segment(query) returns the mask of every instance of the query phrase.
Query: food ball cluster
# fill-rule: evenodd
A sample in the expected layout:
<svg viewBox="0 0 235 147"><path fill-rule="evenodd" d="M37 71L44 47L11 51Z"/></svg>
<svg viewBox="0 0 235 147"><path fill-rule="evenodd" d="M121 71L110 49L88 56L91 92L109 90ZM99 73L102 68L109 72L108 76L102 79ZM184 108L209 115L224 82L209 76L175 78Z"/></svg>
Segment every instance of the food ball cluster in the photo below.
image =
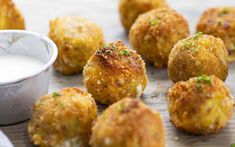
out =
<svg viewBox="0 0 235 147"><path fill-rule="evenodd" d="M86 64L91 55L103 44L103 36L101 28L99 27L95 24L85 19L78 16L64 16L66 17L56 18L57 19L51 21L50 24L50 29L49 36L56 44L58 48L58 56L53 66L54 66L55 69L63 74L68 75L75 74L81 72Z"/></svg>
<svg viewBox="0 0 235 147"><path fill-rule="evenodd" d="M221 128L225 127L227 123L232 116L233 112L234 99L229 90L220 79L214 76L209 76L203 75L201 76L192 78L191 77L189 81L176 83L173 87L169 89L168 94L168 108L171 120L176 127L190 133L201 135L206 135L212 133L218 132Z"/></svg>
<svg viewBox="0 0 235 147"><path fill-rule="evenodd" d="M235 59L235 14L235 7L225 7L223 8L211 8L205 11L201 17L197 25L197 31L200 31L206 34L213 35L213 36L221 38L224 42L227 49L229 53L229 61L234 61Z"/></svg>
<svg viewBox="0 0 235 147"><path fill-rule="evenodd" d="M1 0L0 3L0 29L18 29L22 30L25 29L25 24L24 19L20 12L16 7L12 0Z"/></svg>
<svg viewBox="0 0 235 147"><path fill-rule="evenodd" d="M67 88L57 92L55 92L49 95L44 96L34 105L32 117L28 126L28 130L29 136L32 142L36 145L44 147L66 146L73 147L78 146L83 147L87 147L91 133L91 129L93 121L97 118L97 110L95 102L91 96L91 95L86 92L84 92L77 88Z"/></svg>
<svg viewBox="0 0 235 147"><path fill-rule="evenodd" d="M165 0L120 0L119 7L119 9L121 21L126 30L129 31L129 30L136 19L141 14L153 9L164 7L167 7Z"/></svg>
<svg viewBox="0 0 235 147"><path fill-rule="evenodd" d="M144 62L138 54L134 51L125 46L121 41L117 41L116 43L104 44L96 53L92 55L84 69L83 73L84 79L84 84L86 87L88 92L91 93L95 100L103 104L111 104L125 97L140 97L146 86L147 82L146 70Z"/></svg>
<svg viewBox="0 0 235 147"><path fill-rule="evenodd" d="M226 49L222 40L209 35L205 35L200 32L190 37L182 40L177 43L172 50L170 55L169 57L168 68L168 72L170 79L174 82L183 81L187 81L189 78L199 76L203 74L210 75L214 75L221 79L222 80L226 80L228 73L228 53Z"/></svg>
<svg viewBox="0 0 235 147"><path fill-rule="evenodd" d="M90 143L92 147L165 147L165 133L162 119L160 114L150 109L146 106L138 99L124 98L126 99L121 100L114 104L104 111L100 117L98 117L97 121L92 129L92 134L91 138Z"/></svg>
<svg viewBox="0 0 235 147"><path fill-rule="evenodd" d="M168 57L175 43L184 38L188 37L189 33L188 23L186 21L182 16L175 11L167 8L159 8L161 9L156 9L140 15L133 25L130 31L129 36L130 43L145 60L145 61L150 63L154 65L154 66L158 68L167 67Z"/></svg>

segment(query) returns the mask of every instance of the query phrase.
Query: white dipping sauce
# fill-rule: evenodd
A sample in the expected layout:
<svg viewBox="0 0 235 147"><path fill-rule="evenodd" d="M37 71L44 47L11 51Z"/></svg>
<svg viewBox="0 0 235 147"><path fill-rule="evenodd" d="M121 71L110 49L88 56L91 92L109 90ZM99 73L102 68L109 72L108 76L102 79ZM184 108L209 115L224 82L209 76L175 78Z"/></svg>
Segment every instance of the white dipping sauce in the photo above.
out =
<svg viewBox="0 0 235 147"><path fill-rule="evenodd" d="M11 54L7 54L9 55L1 55L0 58L0 82L5 82L19 79L30 75L40 69L44 64L42 61L36 58L28 56Z"/></svg>

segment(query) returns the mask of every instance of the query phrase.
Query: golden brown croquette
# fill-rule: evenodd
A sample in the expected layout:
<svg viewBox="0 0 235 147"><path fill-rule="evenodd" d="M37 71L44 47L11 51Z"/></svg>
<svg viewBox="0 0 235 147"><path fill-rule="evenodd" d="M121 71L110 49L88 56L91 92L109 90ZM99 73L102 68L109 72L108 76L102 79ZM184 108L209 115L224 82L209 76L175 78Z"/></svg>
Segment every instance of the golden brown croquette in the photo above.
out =
<svg viewBox="0 0 235 147"><path fill-rule="evenodd" d="M206 34L221 38L224 42L229 54L229 61L235 61L235 16L235 7L222 7L220 8L211 8L205 11L201 17L197 25L197 31L200 31Z"/></svg>
<svg viewBox="0 0 235 147"><path fill-rule="evenodd" d="M136 49L139 54L143 57L145 61L152 64L157 68L167 67L168 57L175 43L180 40L189 36L189 30L188 25L185 19L179 14L175 11L170 9L164 8L156 9L141 15L139 17L135 22L132 27L129 34L129 39L134 49Z"/></svg>
<svg viewBox="0 0 235 147"><path fill-rule="evenodd" d="M136 19L141 14L153 9L164 7L167 7L165 0L120 0L119 6L119 10L121 21L124 27L128 32L129 30Z"/></svg>
<svg viewBox="0 0 235 147"><path fill-rule="evenodd" d="M234 99L229 90L220 79L214 76L210 76L202 75L194 78L190 78L189 81L176 83L173 87L169 89L168 94L168 108L170 116L171 121L176 127L185 131L189 133L200 135L205 135L218 132L220 130L225 127L227 123L232 116L233 112Z"/></svg>
<svg viewBox="0 0 235 147"><path fill-rule="evenodd" d="M125 98L107 108L98 119L92 129L92 134L91 138L90 143L92 147L165 147L165 132L163 122L160 113L152 110L142 103L139 99Z"/></svg>
<svg viewBox="0 0 235 147"><path fill-rule="evenodd" d="M168 72L170 79L174 82L183 81L187 81L189 78L199 76L203 74L210 75L214 75L221 79L222 80L226 80L228 73L228 53L226 49L222 40L209 35L205 35L200 32L198 33L197 33L191 37L182 40L177 43L172 50L170 55L169 57L168 68Z"/></svg>
<svg viewBox="0 0 235 147"><path fill-rule="evenodd" d="M91 93L95 100L103 104L111 104L127 96L132 97L140 97L146 86L147 82L146 70L144 61L141 58L136 52L130 49L126 46L120 41L118 41L115 43L104 44L89 60L83 71L84 79L84 83L89 93Z"/></svg>
<svg viewBox="0 0 235 147"><path fill-rule="evenodd" d="M28 126L28 130L29 136L32 142L36 145L43 147L60 147L64 146L75 147L79 146L80 147L87 147L91 133L92 122L96 119L97 115L97 110L95 102L91 96L91 95L77 88L66 88L58 92L55 92L51 94L41 97L39 101L34 105L32 117Z"/></svg>
<svg viewBox="0 0 235 147"><path fill-rule="evenodd" d="M15 5L12 0L0 0L0 29L18 29L23 30L25 29L25 25L24 18L18 9Z"/></svg>
<svg viewBox="0 0 235 147"><path fill-rule="evenodd" d="M56 44L58 48L58 55L57 59L53 65L55 69L63 74L68 75L75 74L81 72L86 64L91 55L103 44L103 36L101 28L96 25L96 24L78 16L64 16L66 17L57 18L54 20L50 21L50 29L49 36Z"/></svg>

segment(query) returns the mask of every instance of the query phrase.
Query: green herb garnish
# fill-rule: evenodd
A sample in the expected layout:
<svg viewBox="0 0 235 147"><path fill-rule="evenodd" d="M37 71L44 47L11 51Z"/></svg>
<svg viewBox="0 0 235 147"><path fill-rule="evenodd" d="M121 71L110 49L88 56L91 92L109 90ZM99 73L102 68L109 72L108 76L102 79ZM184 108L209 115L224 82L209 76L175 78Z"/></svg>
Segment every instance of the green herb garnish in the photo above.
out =
<svg viewBox="0 0 235 147"><path fill-rule="evenodd" d="M58 106L60 107L58 108L63 108L64 107L64 103L65 102L61 101Z"/></svg>
<svg viewBox="0 0 235 147"><path fill-rule="evenodd" d="M189 40L188 40L184 42L184 48L188 49L194 44Z"/></svg>
<svg viewBox="0 0 235 147"><path fill-rule="evenodd" d="M120 53L122 55L129 55L129 51L127 50L121 50Z"/></svg>
<svg viewBox="0 0 235 147"><path fill-rule="evenodd" d="M194 34L193 37L195 39L196 39L203 35L203 33L202 32L198 32Z"/></svg>
<svg viewBox="0 0 235 147"><path fill-rule="evenodd" d="M235 143L230 145L232 146L230 147L235 147Z"/></svg>
<svg viewBox="0 0 235 147"><path fill-rule="evenodd" d="M60 96L62 96L57 92L53 92L52 95L53 98Z"/></svg>
<svg viewBox="0 0 235 147"><path fill-rule="evenodd" d="M117 106L117 110L120 112L123 112L125 109L125 103L122 103Z"/></svg>
<svg viewBox="0 0 235 147"><path fill-rule="evenodd" d="M223 9L218 15L220 17L224 16L225 14L229 13L229 8L226 7L224 8Z"/></svg>
<svg viewBox="0 0 235 147"><path fill-rule="evenodd" d="M235 41L233 44L233 48L230 50L235 50Z"/></svg>
<svg viewBox="0 0 235 147"><path fill-rule="evenodd" d="M110 46L108 44L104 43L103 43L101 47L102 48L108 48Z"/></svg>
<svg viewBox="0 0 235 147"><path fill-rule="evenodd" d="M217 22L217 26L221 26L222 24L222 20L221 19L217 19L216 24Z"/></svg>
<svg viewBox="0 0 235 147"><path fill-rule="evenodd" d="M150 24L151 26L155 26L159 24L160 22L160 20L156 19L152 20L151 19Z"/></svg>
<svg viewBox="0 0 235 147"><path fill-rule="evenodd" d="M198 76L196 79L197 83L205 83L211 85L212 83L211 77L206 75L200 75L202 76Z"/></svg>

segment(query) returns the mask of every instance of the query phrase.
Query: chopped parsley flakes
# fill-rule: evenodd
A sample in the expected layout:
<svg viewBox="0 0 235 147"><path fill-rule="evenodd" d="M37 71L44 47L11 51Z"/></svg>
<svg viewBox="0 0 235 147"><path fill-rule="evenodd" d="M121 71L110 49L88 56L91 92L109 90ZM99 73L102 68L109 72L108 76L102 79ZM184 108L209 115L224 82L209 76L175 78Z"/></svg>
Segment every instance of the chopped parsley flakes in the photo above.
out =
<svg viewBox="0 0 235 147"><path fill-rule="evenodd" d="M199 83L205 83L211 85L212 83L211 77L206 75L200 75L202 76L198 76L196 79L196 82Z"/></svg>
<svg viewBox="0 0 235 147"><path fill-rule="evenodd" d="M129 55L129 51L127 50L121 50L120 53L122 55Z"/></svg>
<svg viewBox="0 0 235 147"><path fill-rule="evenodd" d="M53 98L60 96L62 96L57 92L53 92L52 95Z"/></svg>
<svg viewBox="0 0 235 147"><path fill-rule="evenodd" d="M229 13L229 8L225 7L226 8L222 8L224 9L220 12L219 12L218 16L220 17L224 16L224 15Z"/></svg>
<svg viewBox="0 0 235 147"><path fill-rule="evenodd" d="M203 35L203 33L202 32L198 32L194 34L193 37L195 39L196 39Z"/></svg>
<svg viewBox="0 0 235 147"><path fill-rule="evenodd" d="M222 24L222 20L221 19L217 19L216 22L217 26L221 26Z"/></svg>
<svg viewBox="0 0 235 147"><path fill-rule="evenodd" d="M123 112L125 109L125 103L122 103L117 106L117 110L120 112Z"/></svg>
<svg viewBox="0 0 235 147"><path fill-rule="evenodd" d="M103 43L101 47L104 48L108 48L110 46L108 44L104 43Z"/></svg>
<svg viewBox="0 0 235 147"><path fill-rule="evenodd" d="M186 40L184 43L184 48L188 49L193 46L193 44L191 40Z"/></svg>
<svg viewBox="0 0 235 147"><path fill-rule="evenodd" d="M154 19L150 21L150 26L155 26L159 24L160 22L160 20L156 19Z"/></svg>

